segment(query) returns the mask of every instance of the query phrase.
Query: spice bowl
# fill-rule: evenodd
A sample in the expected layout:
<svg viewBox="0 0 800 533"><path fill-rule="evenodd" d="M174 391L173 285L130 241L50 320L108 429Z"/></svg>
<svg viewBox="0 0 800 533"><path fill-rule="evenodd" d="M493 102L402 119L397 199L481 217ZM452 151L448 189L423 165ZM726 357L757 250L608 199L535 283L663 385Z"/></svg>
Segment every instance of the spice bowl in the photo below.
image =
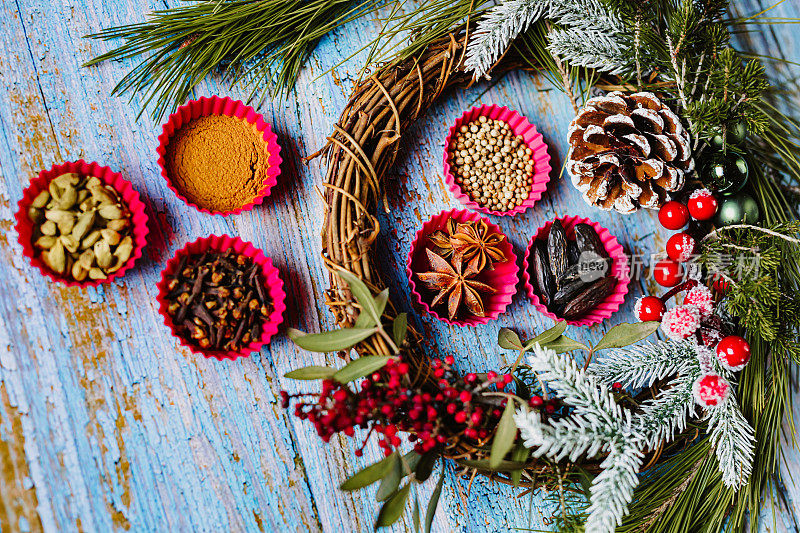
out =
<svg viewBox="0 0 800 533"><path fill-rule="evenodd" d="M568 239L574 239L575 233L575 226L582 223L590 225L595 231L612 262L609 274L617 280L613 290L599 303L582 315L573 319L565 319L550 311L544 304L536 293L531 273L532 261L532 254L537 242L547 241L553 222L549 221L537 230L536 234L531 238L523 258L523 279L526 292L529 298L537 310L554 320L565 320L568 324L582 327L597 324L608 318L620 308L628 291L630 281L629 264L628 258L618 240L605 228L599 224L588 219L576 216L567 216L557 218L563 226Z"/></svg>
<svg viewBox="0 0 800 533"><path fill-rule="evenodd" d="M551 168L549 155L541 133L521 114L504 106L490 105L484 105L467 110L450 128L446 139L443 160L443 170L446 183L453 196L469 209L478 211L488 214L502 216L512 216L525 211L532 206L541 198L547 187L550 177ZM468 195L456 181L455 172L449 161L449 152L451 143L463 125L467 125L479 119L479 117L485 117L506 122L515 136L521 136L526 146L531 149L534 165L531 188L527 198L519 205L507 211L499 211L490 209L479 204Z"/></svg>
<svg viewBox="0 0 800 533"><path fill-rule="evenodd" d="M262 203L276 184L282 162L280 145L269 123L251 107L227 97L212 96L190 101L177 109L163 126L157 150L162 176L171 190L185 203L203 213L224 216L238 214ZM238 162L252 172L260 172L262 179L260 185L252 183L254 179L234 175L232 170ZM238 120L215 125L204 124L201 131L199 119L216 120L212 117L226 117ZM209 184L201 191L195 185L203 182L210 183L224 183L225 190L211 191ZM262 161L255 171L250 167L252 152L243 152L248 145ZM252 136L254 140L261 139L264 144L256 146L243 141L245 136ZM241 198L229 198L231 190L238 186L242 187ZM174 168L173 158L179 161L186 168L178 169ZM189 136L196 158L192 161ZM181 132L187 131L183 144ZM225 154L223 150L239 150ZM179 170L178 175L169 169Z"/></svg>
<svg viewBox="0 0 800 533"><path fill-rule="evenodd" d="M168 261L157 284L158 291L157 300L159 304L159 312L175 337L193 353L220 360L231 359L248 356L270 342L271 338L277 333L279 325L283 322L283 314L286 309L286 297L279 271L265 254L251 243L228 235L212 235L187 244ZM177 325L168 310L170 303L168 297L170 293L169 284L171 279L186 263L191 256L204 254L208 252L224 253L229 251L245 256L257 265L261 283L265 292L269 297L272 308L264 320L261 335L235 350L203 348L180 334Z"/></svg>
<svg viewBox="0 0 800 533"><path fill-rule="evenodd" d="M448 211L443 211L425 222L415 235L407 260L406 270L414 300L431 315L449 324L464 327L487 323L498 318L506 309L515 294L519 268L511 243L498 226L474 212L453 209ZM496 292L487 295L482 300L485 313L482 317L469 314L465 316L450 319L447 312L438 312L429 304L433 299L435 292L427 288L418 277L418 273L430 270L430 263L426 250L433 247L429 236L434 232L445 229L451 218L455 223L484 222L488 228L487 235L498 234L504 237L498 248L505 260L494 262L493 269L482 272L475 279L492 287Z"/></svg>
<svg viewBox="0 0 800 533"><path fill-rule="evenodd" d="M49 170L42 170L23 192L23 197L18 203L18 209L15 215L18 240L22 247L23 253L42 274L55 282L63 283L70 287L91 287L110 282L124 275L142 255L142 251L147 242L148 226L148 218L145 212L145 205L131 183L123 178L121 174L95 162L88 163L82 160L53 165ZM87 277L80 282L66 274L62 275L48 267L37 252L33 242L36 229L28 214L38 196L44 191L48 191L52 181L62 175L72 173L84 177L95 176L101 183L111 188L118 198L120 203L125 205L130 213L130 225L126 235L131 237L126 251L131 252L126 262L122 255L119 260L122 266L117 265L116 270L103 279L91 279Z"/></svg>

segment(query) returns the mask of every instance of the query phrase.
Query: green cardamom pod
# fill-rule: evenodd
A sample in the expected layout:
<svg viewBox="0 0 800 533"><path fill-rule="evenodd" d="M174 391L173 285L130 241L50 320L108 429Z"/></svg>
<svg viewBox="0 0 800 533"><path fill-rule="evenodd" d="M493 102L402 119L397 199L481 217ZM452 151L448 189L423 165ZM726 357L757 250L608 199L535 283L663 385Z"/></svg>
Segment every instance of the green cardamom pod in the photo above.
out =
<svg viewBox="0 0 800 533"><path fill-rule="evenodd" d="M63 193L58 203L59 209L66 210L70 210L75 204L77 200L78 194L77 189L71 185L67 185L64 189Z"/></svg>
<svg viewBox="0 0 800 533"><path fill-rule="evenodd" d="M101 233L103 240L107 242L111 246L115 246L120 243L122 238L121 234L116 231L109 229L102 229Z"/></svg>
<svg viewBox="0 0 800 533"><path fill-rule="evenodd" d="M98 280L106 279L107 277L106 273L102 269L97 267L94 267L89 270L88 275L89 279Z"/></svg>
<svg viewBox="0 0 800 533"><path fill-rule="evenodd" d="M83 240L81 244L81 249L87 249L93 247L96 242L101 239L101 235L100 230L94 230L87 235Z"/></svg>
<svg viewBox="0 0 800 533"><path fill-rule="evenodd" d="M56 235L57 231L57 227L55 222L48 220L43 223L40 227L40 231L43 235L52 236Z"/></svg>
<svg viewBox="0 0 800 533"><path fill-rule="evenodd" d="M52 200L57 201L60 199L61 193L61 189L54 180L50 182L48 186L48 190L51 196Z"/></svg>
<svg viewBox="0 0 800 533"><path fill-rule="evenodd" d="M72 277L77 281L81 281L85 280L89 273L89 270L83 267L80 262L76 261L73 265L71 271Z"/></svg>
<svg viewBox="0 0 800 533"><path fill-rule="evenodd" d="M45 235L40 237L34 242L34 246L40 249L48 250L54 246L56 242L57 238L53 236Z"/></svg>
<svg viewBox="0 0 800 533"><path fill-rule="evenodd" d="M114 257L111 252L110 247L105 241L99 240L94 244L93 248L97 263L99 267L104 269L109 267L112 263Z"/></svg>
<svg viewBox="0 0 800 533"><path fill-rule="evenodd" d="M71 235L62 235L59 239L63 245L65 249L71 253L76 253L80 245L80 240L75 238Z"/></svg>
<svg viewBox="0 0 800 533"><path fill-rule="evenodd" d="M66 256L64 247L60 241L57 241L50 250L42 253L43 258L48 266L55 272L62 275L65 271L66 265Z"/></svg>
<svg viewBox="0 0 800 533"><path fill-rule="evenodd" d="M64 189L69 186L73 186L77 185L80 181L80 176L76 173L66 173L54 178L53 183L56 183L60 188Z"/></svg>
<svg viewBox="0 0 800 533"><path fill-rule="evenodd" d="M113 204L117 203L117 199L115 195L106 187L102 186L95 186L89 189L94 200L98 203L102 205L109 204Z"/></svg>
<svg viewBox="0 0 800 533"><path fill-rule="evenodd" d="M32 207L40 209L44 208L48 203L50 199L50 193L45 190L39 193L35 198L32 203Z"/></svg>
<svg viewBox="0 0 800 533"><path fill-rule="evenodd" d="M75 215L68 211L57 209L45 210L45 219L52 221L59 225L65 223L69 221L74 221Z"/></svg>
<svg viewBox="0 0 800 533"><path fill-rule="evenodd" d="M95 257L94 252L91 248L82 252L78 259L78 261L84 269L88 270L94 266L95 266Z"/></svg>
<svg viewBox="0 0 800 533"><path fill-rule="evenodd" d="M77 198L76 203L80 206L86 200L90 197L90 192L86 189L79 189Z"/></svg>
<svg viewBox="0 0 800 533"><path fill-rule="evenodd" d="M92 176L87 179L87 180L85 184L85 188L90 190L93 187L102 185L102 182L98 177Z"/></svg>
<svg viewBox="0 0 800 533"><path fill-rule="evenodd" d="M77 222L74 227L72 231L72 236L79 240L83 238L92 226L94 223L95 215L94 211L89 211L79 215Z"/></svg>
<svg viewBox="0 0 800 533"><path fill-rule="evenodd" d="M98 210L98 214L107 220L114 220L122 218L124 214L122 210L118 205L112 204L107 204L101 206Z"/></svg>
<svg viewBox="0 0 800 533"><path fill-rule="evenodd" d="M113 230L119 232L126 230L130 226L130 222L129 218L120 218L122 219L112 220L108 221L107 225L107 229Z"/></svg>
<svg viewBox="0 0 800 533"><path fill-rule="evenodd" d="M44 217L42 210L31 206L28 210L28 216L29 220L35 224L40 222Z"/></svg>

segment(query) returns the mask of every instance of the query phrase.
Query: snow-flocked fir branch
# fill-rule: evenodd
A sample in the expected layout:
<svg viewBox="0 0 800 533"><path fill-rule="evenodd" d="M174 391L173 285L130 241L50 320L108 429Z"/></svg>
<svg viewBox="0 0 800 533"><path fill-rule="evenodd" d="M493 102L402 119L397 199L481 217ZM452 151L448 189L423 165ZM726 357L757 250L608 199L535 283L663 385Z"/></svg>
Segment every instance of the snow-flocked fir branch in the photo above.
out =
<svg viewBox="0 0 800 533"><path fill-rule="evenodd" d="M515 38L526 31L530 26L548 13L551 0L506 0L490 9L478 22L476 31L468 45L465 66L468 71L473 71L476 78L485 75L496 61L501 57Z"/></svg>
<svg viewBox="0 0 800 533"><path fill-rule="evenodd" d="M657 381L682 372L685 368L697 365L696 345L687 341L678 342L672 341L664 341L656 343L645 343L631 347L615 350L606 355L601 361L592 363L589 368L589 372L598 378L602 382L608 385L618 382L625 387L639 388L651 385Z"/></svg>
<svg viewBox="0 0 800 533"><path fill-rule="evenodd" d="M752 472L755 442L754 431L739 409L733 394L720 405L709 410L707 418L711 441L715 451L724 484L729 487L737 490L746 485Z"/></svg>
<svg viewBox="0 0 800 533"><path fill-rule="evenodd" d="M685 430L690 416L696 416L696 405L692 391L693 383L700 375L699 368L692 368L672 381L669 388L661 391L657 396L642 403L641 410L637 415L635 424L638 431L643 437L647 449L655 449L660 443L671 441L676 435Z"/></svg>
<svg viewBox="0 0 800 533"><path fill-rule="evenodd" d="M565 355L559 356L554 350L543 349L537 343L529 360L530 366L564 402L573 407L570 416L544 423L538 413L519 410L514 417L526 446L535 448L532 453L538 457L544 455L557 460L567 457L573 462L583 455L591 458L601 453L608 453L601 465L604 469L592 482L589 512L586 524L587 531L612 533L627 513L635 488L638 484L638 470L642 466L641 437L632 432L632 415L630 411L617 404L607 386L577 366L573 359Z"/></svg>

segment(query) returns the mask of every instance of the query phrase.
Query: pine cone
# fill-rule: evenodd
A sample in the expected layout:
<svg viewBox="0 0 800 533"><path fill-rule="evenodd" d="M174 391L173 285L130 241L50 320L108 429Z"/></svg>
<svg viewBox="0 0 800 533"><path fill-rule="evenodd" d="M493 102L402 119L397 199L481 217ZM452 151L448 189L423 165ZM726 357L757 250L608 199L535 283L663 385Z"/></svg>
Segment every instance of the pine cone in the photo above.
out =
<svg viewBox="0 0 800 533"><path fill-rule="evenodd" d="M570 124L569 135L570 150L567 166L573 185L583 194L586 202L606 210L614 209L625 214L635 212L641 207L657 209L671 198L668 193L678 191L683 187L686 176L694 170L689 134L676 115L653 94L648 92L629 94L613 92L606 95L589 99Z"/></svg>

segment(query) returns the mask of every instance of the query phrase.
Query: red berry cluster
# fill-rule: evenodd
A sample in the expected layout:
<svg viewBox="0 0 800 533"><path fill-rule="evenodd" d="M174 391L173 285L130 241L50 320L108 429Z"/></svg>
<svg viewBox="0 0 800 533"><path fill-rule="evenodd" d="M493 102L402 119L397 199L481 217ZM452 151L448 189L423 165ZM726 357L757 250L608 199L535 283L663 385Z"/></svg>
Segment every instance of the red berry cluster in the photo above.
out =
<svg viewBox="0 0 800 533"><path fill-rule="evenodd" d="M294 412L300 419L307 419L313 423L319 436L327 443L338 432L350 437L355 436L355 427L369 429L369 433L355 454L360 457L372 433L380 435L378 443L387 456L402 443L398 432L405 432L415 451L422 454L437 448L444 448L453 437L462 437L480 442L489 438L491 429L497 425L507 398L480 394L491 387L502 390L513 381L512 374L499 375L493 371L481 376L471 372L462 377L453 370L454 358L449 356L432 360L432 373L437 386L415 386L409 373L410 365L401 358L389 360L383 368L360 381L360 391L326 379L319 394L302 394L290 395L285 391L280 392L283 407L288 409L291 399L297 399Z"/></svg>

